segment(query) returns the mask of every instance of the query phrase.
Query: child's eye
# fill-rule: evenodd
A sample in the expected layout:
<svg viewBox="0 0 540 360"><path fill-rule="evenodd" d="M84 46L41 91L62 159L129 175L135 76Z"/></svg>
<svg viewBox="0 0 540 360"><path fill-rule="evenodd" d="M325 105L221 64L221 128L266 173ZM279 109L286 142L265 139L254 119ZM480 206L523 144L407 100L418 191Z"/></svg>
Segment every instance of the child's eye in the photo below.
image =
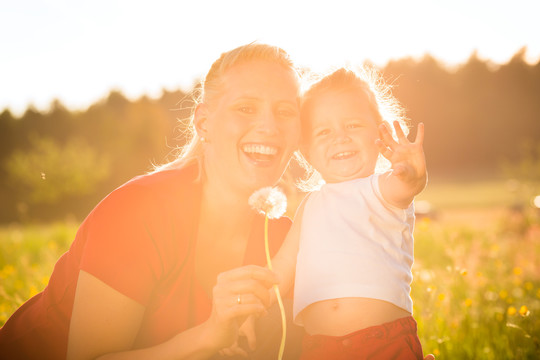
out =
<svg viewBox="0 0 540 360"><path fill-rule="evenodd" d="M347 127L351 129L353 129L361 127L361 124L357 123L351 123L350 125L349 123Z"/></svg>
<svg viewBox="0 0 540 360"><path fill-rule="evenodd" d="M321 130L316 132L316 136L321 136L328 135L330 132L330 130L326 129Z"/></svg>

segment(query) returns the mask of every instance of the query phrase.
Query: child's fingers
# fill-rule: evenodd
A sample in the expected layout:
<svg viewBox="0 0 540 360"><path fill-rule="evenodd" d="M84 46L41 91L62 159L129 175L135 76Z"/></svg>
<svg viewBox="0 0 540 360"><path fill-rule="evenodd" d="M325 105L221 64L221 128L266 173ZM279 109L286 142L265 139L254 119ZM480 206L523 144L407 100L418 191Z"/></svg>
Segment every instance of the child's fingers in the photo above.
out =
<svg viewBox="0 0 540 360"><path fill-rule="evenodd" d="M397 143L392 136L392 135L388 127L385 123L382 123L379 127L379 132L381 139L386 147L394 148L393 147L398 144Z"/></svg>
<svg viewBox="0 0 540 360"><path fill-rule="evenodd" d="M386 159L390 159L392 155L392 150L388 148L384 142L380 139L378 139L375 141L376 147L377 145L378 150Z"/></svg>
<svg viewBox="0 0 540 360"><path fill-rule="evenodd" d="M416 137L414 143L420 145L424 144L423 143L424 137L424 125L423 123L419 123L418 125Z"/></svg>
<svg viewBox="0 0 540 360"><path fill-rule="evenodd" d="M408 143L408 140L399 122L398 121L394 121L394 123L393 123L396 134L399 141L399 143Z"/></svg>

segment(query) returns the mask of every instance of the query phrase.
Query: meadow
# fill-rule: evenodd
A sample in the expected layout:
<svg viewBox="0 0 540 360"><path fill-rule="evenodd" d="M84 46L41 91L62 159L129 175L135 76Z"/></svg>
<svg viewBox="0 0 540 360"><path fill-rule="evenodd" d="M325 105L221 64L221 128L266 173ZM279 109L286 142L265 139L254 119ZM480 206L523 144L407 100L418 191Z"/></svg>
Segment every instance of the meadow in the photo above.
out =
<svg viewBox="0 0 540 360"><path fill-rule="evenodd" d="M540 359L540 210L530 205L531 191L520 189L515 183L500 181L464 182L445 183L434 180L418 200L418 207L423 213L418 216L415 231L415 257L413 286L414 314L419 326L419 334L425 351L435 354L437 359ZM20 304L44 288L59 256L68 249L79 223L71 222L44 224L7 225L0 227L0 326Z"/></svg>

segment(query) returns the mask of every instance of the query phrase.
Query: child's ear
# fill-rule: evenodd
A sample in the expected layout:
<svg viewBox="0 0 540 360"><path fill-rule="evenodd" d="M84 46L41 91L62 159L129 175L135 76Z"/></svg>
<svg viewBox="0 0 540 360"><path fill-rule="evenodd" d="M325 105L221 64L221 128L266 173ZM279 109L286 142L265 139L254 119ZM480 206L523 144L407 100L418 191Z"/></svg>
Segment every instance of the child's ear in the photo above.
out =
<svg viewBox="0 0 540 360"><path fill-rule="evenodd" d="M194 114L194 118L193 119L196 132L198 136L202 139L208 139L208 131L207 127L208 123L208 109L207 104L201 103L196 106Z"/></svg>

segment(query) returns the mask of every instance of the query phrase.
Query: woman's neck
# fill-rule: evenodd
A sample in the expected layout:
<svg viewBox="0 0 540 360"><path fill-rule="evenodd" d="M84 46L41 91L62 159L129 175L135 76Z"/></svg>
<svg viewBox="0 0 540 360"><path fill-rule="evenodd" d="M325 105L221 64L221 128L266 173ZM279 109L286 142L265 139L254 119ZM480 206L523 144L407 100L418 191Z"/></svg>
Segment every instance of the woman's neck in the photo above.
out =
<svg viewBox="0 0 540 360"><path fill-rule="evenodd" d="M207 186L203 183L202 200L198 227L195 263L196 274L197 280L209 296L219 273L241 266L244 260L252 224L255 214L249 207L248 200L236 194Z"/></svg>
<svg viewBox="0 0 540 360"><path fill-rule="evenodd" d="M248 196L244 194L240 194L224 190L218 186L214 186L207 182L203 182L201 213L201 223L205 223L208 226L212 226L213 229L218 229L225 234L231 234L241 232L242 230L248 230L255 213L250 207L248 203Z"/></svg>

